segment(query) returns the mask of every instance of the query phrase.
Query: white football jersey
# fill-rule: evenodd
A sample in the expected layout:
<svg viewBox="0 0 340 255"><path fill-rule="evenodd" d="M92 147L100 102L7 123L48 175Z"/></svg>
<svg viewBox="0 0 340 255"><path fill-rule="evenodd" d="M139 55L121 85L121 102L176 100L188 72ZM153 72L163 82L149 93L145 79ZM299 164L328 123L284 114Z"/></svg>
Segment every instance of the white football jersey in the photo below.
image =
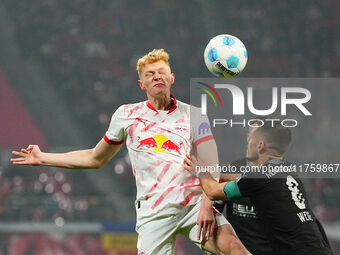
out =
<svg viewBox="0 0 340 255"><path fill-rule="evenodd" d="M151 214L156 213L167 207L175 206L176 208L197 203L201 198L202 192L198 178L186 171L183 167L185 155L189 153L194 143L197 146L201 142L213 139L208 119L200 115L190 124L190 105L178 101L172 96L173 106L168 112L158 111L147 101L134 104L123 105L116 110L112 117L110 125L104 137L105 141L111 144L120 144L125 141L127 146L137 187L137 193L136 204L141 204L141 208L145 214Z"/></svg>

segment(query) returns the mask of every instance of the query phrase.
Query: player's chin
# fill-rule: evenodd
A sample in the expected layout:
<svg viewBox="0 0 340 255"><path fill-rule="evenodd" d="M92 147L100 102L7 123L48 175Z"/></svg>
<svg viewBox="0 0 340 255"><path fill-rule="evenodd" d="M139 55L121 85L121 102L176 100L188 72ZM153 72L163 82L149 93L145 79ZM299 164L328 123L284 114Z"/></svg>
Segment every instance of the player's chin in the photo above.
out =
<svg viewBox="0 0 340 255"><path fill-rule="evenodd" d="M247 155L246 158L247 161L252 162L258 159L259 158L255 156Z"/></svg>
<svg viewBox="0 0 340 255"><path fill-rule="evenodd" d="M153 86L153 91L152 91L153 93L152 94L156 97L161 97L165 95L167 95L168 91L166 87L164 86L155 86L154 88Z"/></svg>

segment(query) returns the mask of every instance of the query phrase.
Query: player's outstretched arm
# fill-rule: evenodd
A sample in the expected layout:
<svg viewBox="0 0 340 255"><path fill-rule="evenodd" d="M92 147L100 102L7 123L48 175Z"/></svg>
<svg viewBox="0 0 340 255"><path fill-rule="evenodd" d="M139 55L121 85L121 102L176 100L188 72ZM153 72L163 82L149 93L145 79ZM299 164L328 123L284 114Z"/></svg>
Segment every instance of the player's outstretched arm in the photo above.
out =
<svg viewBox="0 0 340 255"><path fill-rule="evenodd" d="M185 169L193 174L197 174L200 180L201 185L205 194L207 195L210 200L224 200L228 199L224 192L224 187L226 183L224 182L220 183L215 180L211 175L209 172L200 172L195 170L197 166L202 168L203 170L204 164L201 160L200 160L193 156L187 155L184 161L184 167Z"/></svg>
<svg viewBox="0 0 340 255"><path fill-rule="evenodd" d="M66 168L75 169L97 169L104 165L107 162L118 152L122 145L111 145L107 143L102 138L95 147L91 149L75 151L64 153L46 153L41 151L38 145L29 145L26 149L22 149L19 151L12 151L12 154L18 157L11 158L11 163L18 165L43 165Z"/></svg>
<svg viewBox="0 0 340 255"><path fill-rule="evenodd" d="M198 229L197 238L199 241L202 234L202 244L209 240L214 234L215 226L215 216L212 209L213 205L213 201L210 200L207 195L203 191L202 197L202 201L199 215L197 219ZM218 156L216 143L214 139L213 139L199 143L196 147L197 157L201 158L205 162L212 165L217 165L218 161Z"/></svg>

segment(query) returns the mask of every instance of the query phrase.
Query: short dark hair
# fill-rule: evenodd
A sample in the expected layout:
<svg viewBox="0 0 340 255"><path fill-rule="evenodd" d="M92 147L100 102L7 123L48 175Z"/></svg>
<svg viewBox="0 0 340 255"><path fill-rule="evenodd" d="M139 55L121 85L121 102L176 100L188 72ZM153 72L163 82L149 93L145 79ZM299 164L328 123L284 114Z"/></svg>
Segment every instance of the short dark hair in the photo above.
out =
<svg viewBox="0 0 340 255"><path fill-rule="evenodd" d="M256 118L259 120L252 123L257 123L258 127L255 132L259 132L260 136L263 138L268 147L269 152L274 155L277 156L283 156L289 147L291 143L292 139L292 135L291 130L287 127L283 126L280 121L265 121L265 119L261 118Z"/></svg>

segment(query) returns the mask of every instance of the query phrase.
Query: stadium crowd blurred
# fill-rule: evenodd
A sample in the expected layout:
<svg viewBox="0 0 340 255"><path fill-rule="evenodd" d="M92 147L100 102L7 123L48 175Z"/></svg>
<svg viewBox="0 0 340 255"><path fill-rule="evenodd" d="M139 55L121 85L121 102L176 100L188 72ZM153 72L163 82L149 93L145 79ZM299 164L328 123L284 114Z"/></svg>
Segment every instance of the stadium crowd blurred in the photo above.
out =
<svg viewBox="0 0 340 255"><path fill-rule="evenodd" d="M92 2L82 0L70 1L59 1L53 0L32 2L4 0L3 2L15 24L17 41L20 45L22 56L26 59L32 59L41 64L58 91L63 97L76 118L89 130L106 130L112 111L122 104L135 101L133 91L138 91L137 76L135 69L136 61L145 51L154 48L165 48L170 52L172 66L176 76L175 95L183 100L188 100L188 86L190 77L207 77L208 73L202 61L202 53L209 38L219 33L229 33L238 35L247 46L250 57L254 65L248 66L242 77L315 77L334 76L339 73L339 39L336 28L340 25L328 26L332 24L339 24L339 18L336 14L337 1L284 1L266 4L265 9L252 1L242 1L239 5L229 6L228 16L224 9L202 3L193 5L189 2L176 2L170 5L165 1L150 0L141 2L108 1L104 0ZM205 17L214 13L214 19ZM227 26L236 22L237 26ZM296 11L290 11L293 5Z"/></svg>
<svg viewBox="0 0 340 255"><path fill-rule="evenodd" d="M15 37L23 59L30 59L40 65L76 120L83 128L92 143L97 142L99 136L93 136L94 130L97 135L103 135L109 123L112 112L122 104L134 102L143 96L136 82L138 78L135 68L136 61L145 51L154 48L164 48L169 51L173 70L177 76L173 94L183 101L189 101L189 77L210 77L204 65L202 57L204 48L209 38L217 34L226 32L237 35L246 44L252 64L248 66L241 77L337 77L340 73L340 38L338 34L340 19L336 12L340 7L339 1L284 1L266 2L265 8L254 1L245 1L229 6L227 15L222 3L213 5L199 1L195 4L190 1L176 1L172 3L156 0L139 1L75 0L71 1L63 0L23 1L3 0L2 4L8 12L15 27ZM115 221L117 212L114 204L109 202L103 193L94 186L87 175L82 173L43 168L33 171L13 166L0 167L0 221L31 221L35 222L54 221ZM323 223L335 221L340 213L340 189L337 179L305 179L307 190L315 213ZM129 183L121 187L133 201L134 198L133 177L123 157L114 160L115 172L120 183ZM315 139L316 143L339 142L340 136L331 136L340 130L340 119L330 122L320 120L323 129L332 130L329 137L318 137L318 130L312 127L303 131ZM335 90L333 100L327 97L321 99L320 118L324 115L324 109L340 108ZM339 160L338 150L334 149L334 155L329 155L330 160ZM306 155L313 155L306 149ZM214 18L209 17L213 13Z"/></svg>
<svg viewBox="0 0 340 255"><path fill-rule="evenodd" d="M105 195L100 191L88 180L87 175L80 173L71 173L58 170L40 169L29 170L16 167L11 167L0 173L0 219L3 221L15 222L16 221L25 221L40 222L53 221L58 225L62 226L65 222L98 221L98 219L103 219L103 221L113 222L118 219L114 216L117 212L113 204L105 200Z"/></svg>

